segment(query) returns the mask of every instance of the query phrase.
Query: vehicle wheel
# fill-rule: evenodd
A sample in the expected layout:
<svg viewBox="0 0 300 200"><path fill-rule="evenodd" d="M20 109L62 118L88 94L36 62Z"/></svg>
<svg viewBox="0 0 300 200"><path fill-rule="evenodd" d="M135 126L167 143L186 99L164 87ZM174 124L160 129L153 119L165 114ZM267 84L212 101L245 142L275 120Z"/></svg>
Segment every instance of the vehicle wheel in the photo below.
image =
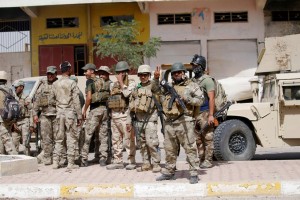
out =
<svg viewBox="0 0 300 200"><path fill-rule="evenodd" d="M248 126L243 122L239 120L233 119L235 120L229 120L222 123L217 127L214 133L214 154L217 160L234 161L251 160L255 153L256 147L252 132Z"/></svg>

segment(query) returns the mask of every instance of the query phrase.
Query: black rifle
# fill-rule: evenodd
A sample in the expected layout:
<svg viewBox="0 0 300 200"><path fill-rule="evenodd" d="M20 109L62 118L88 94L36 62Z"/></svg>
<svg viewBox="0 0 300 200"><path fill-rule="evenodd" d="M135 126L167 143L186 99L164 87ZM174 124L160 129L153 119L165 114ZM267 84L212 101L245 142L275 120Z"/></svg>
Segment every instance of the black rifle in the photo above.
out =
<svg viewBox="0 0 300 200"><path fill-rule="evenodd" d="M228 109L232 104L231 100L230 102L229 100L221 109L214 113L213 117L216 119L223 116L224 115L224 111ZM209 126L209 125L206 121L206 123L202 129L201 129L199 133L202 134Z"/></svg>
<svg viewBox="0 0 300 200"><path fill-rule="evenodd" d="M25 141L25 145L23 145L27 148L30 148L31 132L32 131L29 131Z"/></svg>
<svg viewBox="0 0 300 200"><path fill-rule="evenodd" d="M174 102L175 101L179 104L184 111L186 113L187 113L187 109L184 103L180 97L179 95L174 88L175 87L170 86L166 80L164 78L160 83L160 84L171 96L171 98L168 104L168 109L172 109L172 105Z"/></svg>
<svg viewBox="0 0 300 200"><path fill-rule="evenodd" d="M165 131L163 130L165 130L165 126L163 114L164 114L163 111L163 109L161 105L156 98L154 94L153 96L153 99L155 104L157 108L157 113L160 119L161 123L161 132L164 136Z"/></svg>
<svg viewBox="0 0 300 200"><path fill-rule="evenodd" d="M36 127L36 136L35 140L36 150L39 154L41 151L41 127L40 122L37 122Z"/></svg>

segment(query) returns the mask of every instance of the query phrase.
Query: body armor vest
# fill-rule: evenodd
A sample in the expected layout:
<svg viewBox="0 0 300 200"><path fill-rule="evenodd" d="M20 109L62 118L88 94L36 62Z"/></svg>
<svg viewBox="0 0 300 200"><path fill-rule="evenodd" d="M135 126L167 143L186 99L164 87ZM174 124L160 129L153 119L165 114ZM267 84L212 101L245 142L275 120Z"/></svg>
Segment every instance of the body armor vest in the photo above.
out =
<svg viewBox="0 0 300 200"><path fill-rule="evenodd" d="M115 82L111 91L111 95L108 100L108 108L113 109L123 109L127 108L128 104L128 98L125 98L121 90L120 86L118 82Z"/></svg>
<svg viewBox="0 0 300 200"><path fill-rule="evenodd" d="M94 79L94 83L95 89L94 93L92 93L92 103L98 103L96 102L105 103L107 101L110 95L110 81L105 81L104 79L100 78L98 79Z"/></svg>
<svg viewBox="0 0 300 200"><path fill-rule="evenodd" d="M36 101L39 107L46 107L51 106L55 107L56 103L54 99L53 92L53 88L52 90L53 85L49 85L47 81L42 81L43 86L42 86L43 88L41 92L37 97Z"/></svg>
<svg viewBox="0 0 300 200"><path fill-rule="evenodd" d="M131 99L129 105L129 107L130 111L137 112L147 112L152 108L153 108L155 103L153 99L152 98L151 84L146 85L148 86L141 87L143 86L138 86L132 93Z"/></svg>
<svg viewBox="0 0 300 200"><path fill-rule="evenodd" d="M168 105L170 100L171 100L172 95L168 93L165 98L162 104L163 106L163 110L167 117L177 117L181 115L185 114L188 116L193 116L194 114L194 106L187 104L186 105L188 112L186 113L184 113L184 111L181 107L181 106L176 103L176 101L173 102L172 107L171 109L168 109ZM173 86L176 91L181 97L185 95L184 93L185 91L186 86L190 83L190 80L186 80L181 83L177 85L173 85Z"/></svg>

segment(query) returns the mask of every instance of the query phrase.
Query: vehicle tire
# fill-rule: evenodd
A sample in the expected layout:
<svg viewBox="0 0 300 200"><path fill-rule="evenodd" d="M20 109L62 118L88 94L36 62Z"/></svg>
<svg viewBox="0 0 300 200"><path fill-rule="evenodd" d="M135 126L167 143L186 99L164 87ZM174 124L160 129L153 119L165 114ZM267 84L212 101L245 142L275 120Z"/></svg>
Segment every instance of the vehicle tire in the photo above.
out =
<svg viewBox="0 0 300 200"><path fill-rule="evenodd" d="M234 161L251 160L255 153L256 148L256 144L251 130L245 123L236 119L232 119L234 120L229 120L222 123L218 126L214 132L214 154L218 161L219 160L230 161Z"/></svg>

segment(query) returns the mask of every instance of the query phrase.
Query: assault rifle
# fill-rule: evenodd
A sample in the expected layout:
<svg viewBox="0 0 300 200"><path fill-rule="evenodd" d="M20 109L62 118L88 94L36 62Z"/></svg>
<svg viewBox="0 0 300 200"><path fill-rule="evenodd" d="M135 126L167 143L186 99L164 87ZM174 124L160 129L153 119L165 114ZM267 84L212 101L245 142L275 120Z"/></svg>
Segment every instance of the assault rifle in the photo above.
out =
<svg viewBox="0 0 300 200"><path fill-rule="evenodd" d="M160 83L160 84L171 96L171 98L168 104L168 109L172 109L172 105L174 102L175 101L179 104L184 111L186 113L187 113L187 109L179 94L178 94L174 88L175 87L170 86L166 80L164 78Z"/></svg>
<svg viewBox="0 0 300 200"><path fill-rule="evenodd" d="M36 136L35 140L36 150L39 154L40 153L42 148L41 147L41 127L40 122L37 122L36 127Z"/></svg>
<svg viewBox="0 0 300 200"><path fill-rule="evenodd" d="M223 116L224 115L224 111L228 109L232 104L231 100L230 102L229 100L222 108L214 113L213 117L216 119ZM206 121L206 123L202 129L200 130L200 134L202 134L209 126L209 125Z"/></svg>

